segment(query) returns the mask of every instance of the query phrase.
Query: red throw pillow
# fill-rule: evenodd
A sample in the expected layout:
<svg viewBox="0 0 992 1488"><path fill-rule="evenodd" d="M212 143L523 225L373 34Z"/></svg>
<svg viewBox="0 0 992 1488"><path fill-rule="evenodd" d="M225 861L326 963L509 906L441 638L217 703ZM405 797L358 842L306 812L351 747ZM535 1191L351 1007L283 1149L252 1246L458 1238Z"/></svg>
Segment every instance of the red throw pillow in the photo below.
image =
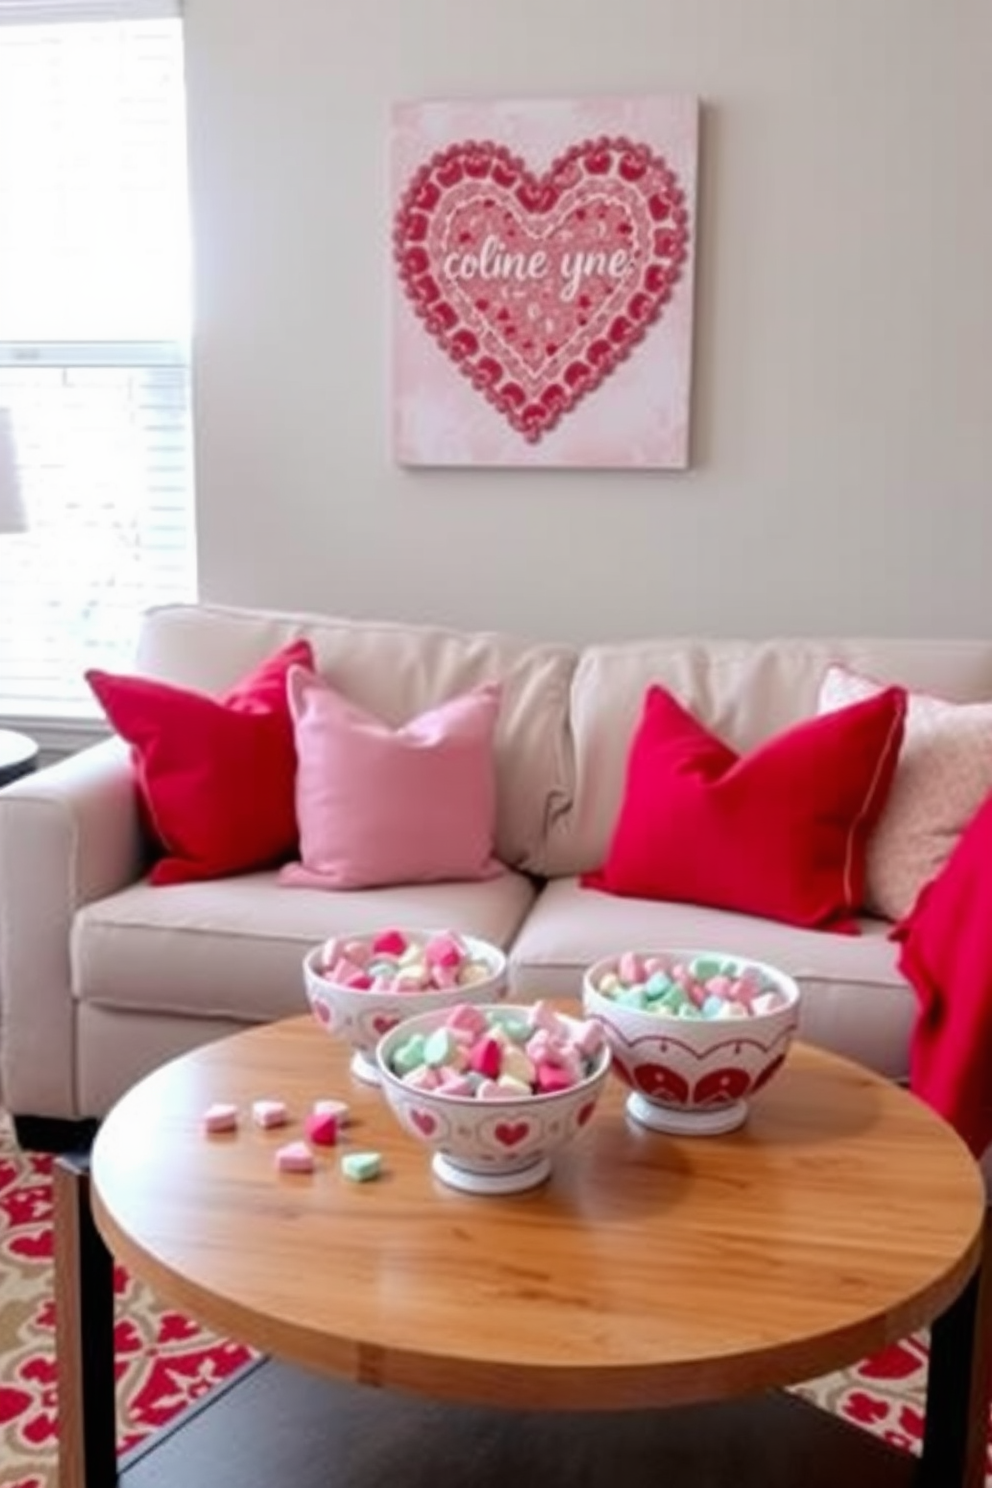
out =
<svg viewBox="0 0 992 1488"><path fill-rule="evenodd" d="M664 689L653 685L646 694L643 716L629 753L624 797L605 864L581 882L617 895L719 906L803 926L857 931L851 919L863 902L865 842L886 798L898 758L906 709L906 691L896 686L834 713L805 720L742 756L709 732Z"/></svg>
<svg viewBox="0 0 992 1488"><path fill-rule="evenodd" d="M149 879L156 885L215 878L272 865L294 854L298 842L295 809L295 747L286 691L286 676L291 665L314 666L312 648L307 641L295 641L267 660L220 699L154 680L90 670L85 677L118 734L131 744L137 786L150 823L166 854L154 866Z"/></svg>

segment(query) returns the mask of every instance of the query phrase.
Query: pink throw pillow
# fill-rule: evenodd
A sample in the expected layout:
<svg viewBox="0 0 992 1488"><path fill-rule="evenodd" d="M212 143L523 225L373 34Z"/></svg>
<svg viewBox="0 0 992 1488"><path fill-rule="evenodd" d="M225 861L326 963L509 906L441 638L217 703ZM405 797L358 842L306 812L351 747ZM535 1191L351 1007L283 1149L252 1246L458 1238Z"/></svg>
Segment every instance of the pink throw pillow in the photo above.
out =
<svg viewBox="0 0 992 1488"><path fill-rule="evenodd" d="M493 742L501 695L499 684L486 684L420 715L396 730L344 697L319 675L303 667L292 667L286 678L297 753L296 806L301 862L286 865L279 874L282 884L343 890L422 882L484 879L504 871L492 854L497 800Z"/></svg>
<svg viewBox="0 0 992 1488"><path fill-rule="evenodd" d="M963 831L992 789L992 702L959 704L925 693L909 692L905 731L892 787L867 845L865 902L870 911L898 921L910 913L921 889L944 867ZM839 665L831 665L822 678L817 711L823 714L879 694L884 685Z"/></svg>

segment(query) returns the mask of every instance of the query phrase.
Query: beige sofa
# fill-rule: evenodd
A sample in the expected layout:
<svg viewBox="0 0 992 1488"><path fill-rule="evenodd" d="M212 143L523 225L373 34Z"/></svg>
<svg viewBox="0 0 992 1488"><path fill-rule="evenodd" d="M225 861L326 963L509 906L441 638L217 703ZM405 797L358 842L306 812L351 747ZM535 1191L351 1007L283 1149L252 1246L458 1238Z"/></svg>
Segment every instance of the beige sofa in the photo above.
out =
<svg viewBox="0 0 992 1488"><path fill-rule="evenodd" d="M111 739L0 791L0 1065L3 1101L18 1117L97 1118L136 1077L181 1051L249 1024L304 1011L300 961L306 948L329 933L391 923L448 924L493 939L509 950L513 990L522 997L578 994L585 965L625 945L699 945L754 953L789 970L803 986L802 1031L810 1040L861 1059L890 1077L904 1077L915 999L898 972L888 922L865 920L860 938L809 931L715 909L616 898L579 888L576 875L601 863L621 796L627 747L649 682L660 681L734 745L742 749L815 710L819 681L829 661L959 700L992 699L992 641L782 640L763 642L658 638L580 648L434 628L202 606L160 608L146 617L135 670L183 685L219 692L292 637L310 638L321 671L361 704L396 723L484 679L502 677L505 689L498 736L498 852L514 871L489 881L335 893L278 886L273 872L161 889L142 880L147 859L126 750Z"/></svg>

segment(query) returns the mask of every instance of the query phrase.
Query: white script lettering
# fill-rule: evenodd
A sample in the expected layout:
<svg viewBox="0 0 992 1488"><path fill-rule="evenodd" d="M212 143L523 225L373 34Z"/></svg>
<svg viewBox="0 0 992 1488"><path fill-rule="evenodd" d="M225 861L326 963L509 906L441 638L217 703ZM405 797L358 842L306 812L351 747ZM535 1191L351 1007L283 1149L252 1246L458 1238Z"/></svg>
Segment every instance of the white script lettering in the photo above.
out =
<svg viewBox="0 0 992 1488"><path fill-rule="evenodd" d="M561 292L561 300L568 303L575 299L583 280L594 275L618 280L622 278L628 266L629 258L627 249L618 248L609 255L602 251L563 253L560 268L561 277L564 282Z"/></svg>
<svg viewBox="0 0 992 1488"><path fill-rule="evenodd" d="M444 256L443 267L445 277L463 282L479 279L488 282L497 280L523 283L543 280L551 271L548 253L543 249L535 249L528 252L510 249L502 240L491 234L486 236L478 253L452 250ZM620 281L627 273L631 260L629 249L618 248L611 251L562 251L559 262L560 297L563 302L574 301L584 280L595 277Z"/></svg>

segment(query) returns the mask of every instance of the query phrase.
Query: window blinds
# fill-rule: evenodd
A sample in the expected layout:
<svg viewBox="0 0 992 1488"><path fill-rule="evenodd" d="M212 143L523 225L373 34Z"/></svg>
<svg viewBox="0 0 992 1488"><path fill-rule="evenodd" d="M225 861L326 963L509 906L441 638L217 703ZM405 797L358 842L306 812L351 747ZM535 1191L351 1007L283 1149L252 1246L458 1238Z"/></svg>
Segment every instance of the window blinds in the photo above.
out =
<svg viewBox="0 0 992 1488"><path fill-rule="evenodd" d="M81 676L85 667L125 668L131 663L139 613L150 604L195 594L188 365L189 275L181 32L175 4L89 0L36 0L32 4L0 0L0 404L11 409L29 528L24 535L0 537L0 717L92 717L98 711Z"/></svg>

